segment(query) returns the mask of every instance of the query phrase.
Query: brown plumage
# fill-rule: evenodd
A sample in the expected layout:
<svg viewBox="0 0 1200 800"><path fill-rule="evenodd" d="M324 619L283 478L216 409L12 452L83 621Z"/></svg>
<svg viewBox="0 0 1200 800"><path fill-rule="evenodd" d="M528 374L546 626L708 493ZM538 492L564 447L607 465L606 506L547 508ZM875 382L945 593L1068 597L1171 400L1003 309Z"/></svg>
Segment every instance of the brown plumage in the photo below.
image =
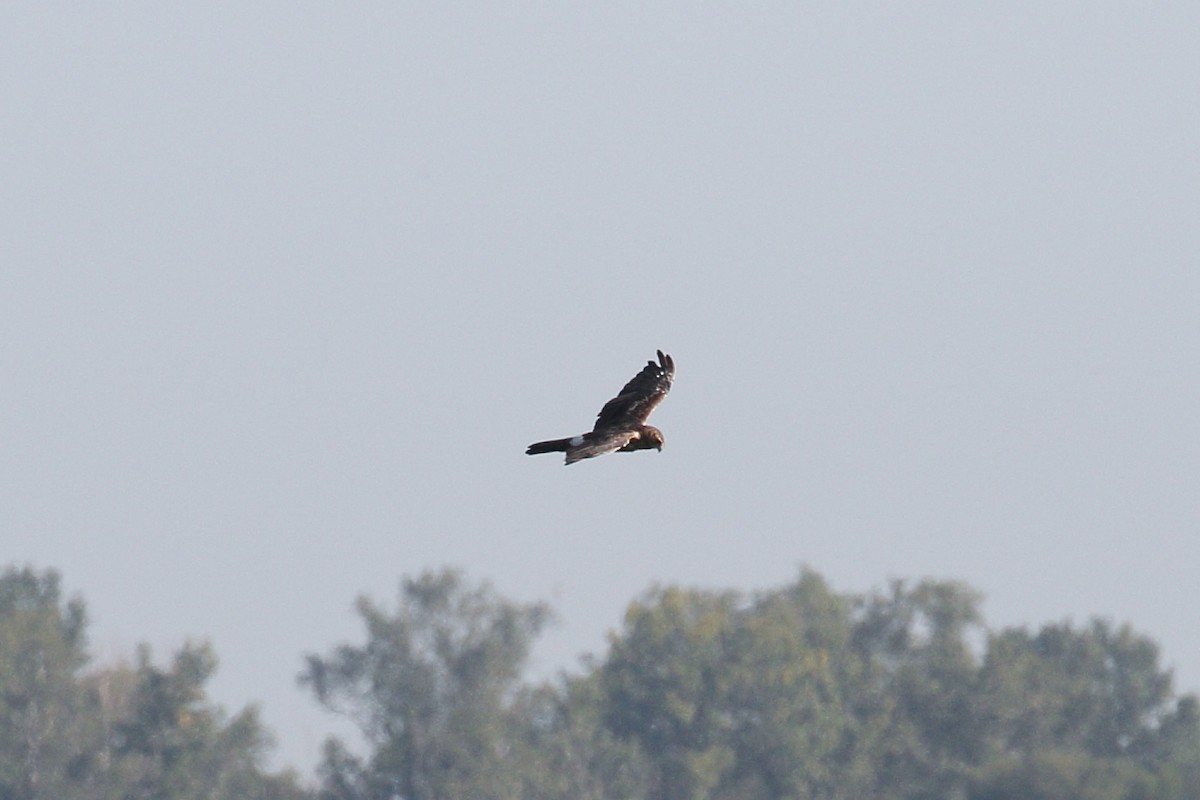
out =
<svg viewBox="0 0 1200 800"><path fill-rule="evenodd" d="M619 393L605 404L599 413L592 431L574 437L533 443L525 452L530 455L552 452L566 452L565 463L569 465L580 460L614 452L627 452L644 449L662 449L665 440L660 430L645 423L651 413L665 397L672 385L675 370L672 358L658 350L658 364L651 361L621 389Z"/></svg>

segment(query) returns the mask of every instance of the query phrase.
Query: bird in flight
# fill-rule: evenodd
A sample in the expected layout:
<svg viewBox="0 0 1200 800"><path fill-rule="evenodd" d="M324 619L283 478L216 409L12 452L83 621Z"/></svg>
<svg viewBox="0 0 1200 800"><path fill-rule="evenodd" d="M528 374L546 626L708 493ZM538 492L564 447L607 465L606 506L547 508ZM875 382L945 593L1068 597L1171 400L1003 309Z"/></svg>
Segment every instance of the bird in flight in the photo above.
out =
<svg viewBox="0 0 1200 800"><path fill-rule="evenodd" d="M672 385L675 368L671 357L658 350L658 363L651 361L621 389L619 393L605 404L598 415L592 431L572 437L539 442L530 445L526 451L527 456L552 452L565 452L565 464L569 465L581 460L614 452L626 452L651 448L661 451L665 440L660 430L645 423L650 414L666 396Z"/></svg>

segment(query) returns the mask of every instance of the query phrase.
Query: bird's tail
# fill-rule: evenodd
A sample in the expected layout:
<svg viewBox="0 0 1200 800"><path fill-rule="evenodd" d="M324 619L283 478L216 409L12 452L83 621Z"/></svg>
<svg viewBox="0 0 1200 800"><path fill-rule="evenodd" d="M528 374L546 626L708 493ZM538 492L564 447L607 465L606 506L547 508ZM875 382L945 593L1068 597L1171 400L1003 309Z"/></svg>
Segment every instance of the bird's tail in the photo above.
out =
<svg viewBox="0 0 1200 800"><path fill-rule="evenodd" d="M568 450L570 439L568 438L558 439L539 442L532 444L526 450L526 455L533 455L554 452L564 452Z"/></svg>

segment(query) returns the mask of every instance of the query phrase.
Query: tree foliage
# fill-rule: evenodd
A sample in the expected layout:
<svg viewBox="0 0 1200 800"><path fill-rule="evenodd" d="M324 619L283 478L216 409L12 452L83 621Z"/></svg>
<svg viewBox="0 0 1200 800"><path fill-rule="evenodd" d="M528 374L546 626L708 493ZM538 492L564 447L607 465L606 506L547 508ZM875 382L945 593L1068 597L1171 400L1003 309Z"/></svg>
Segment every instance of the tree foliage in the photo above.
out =
<svg viewBox="0 0 1200 800"><path fill-rule="evenodd" d="M189 644L177 653L168 669L156 668L146 647L139 651L136 666L113 665L87 671L86 613L81 600L63 601L58 574L23 568L0 572L0 798L7 800L225 800L298 800L306 795L291 777L266 775L259 767L268 739L252 708L230 719L208 702L203 686L216 668L216 656L207 645Z"/></svg>
<svg viewBox="0 0 1200 800"><path fill-rule="evenodd" d="M423 800L464 797L522 797L517 743L520 739L514 702L520 674L533 640L548 618L548 609L542 604L519 605L498 597L488 586L468 587L459 573L448 569L403 582L399 609L391 615L363 597L356 606L368 633L364 646L344 645L327 657L309 656L301 679L329 709L347 713L358 723L373 751L365 762L337 742L328 743L322 768L327 796Z"/></svg>
<svg viewBox="0 0 1200 800"><path fill-rule="evenodd" d="M427 575L404 584L399 612L389 615L361 600L368 641L310 661L304 679L325 704L351 711L367 733L370 754L362 760L331 742L324 768L326 798L536 797L749 800L772 798L959 798L966 800L1075 797L1099 800L1183 800L1200 770L1197 701L1176 697L1153 644L1130 629L1098 620L1081 629L1067 624L989 631L983 623L978 593L958 582L893 582L886 591L861 596L837 594L815 573L805 570L790 586L750 595L670 586L654 588L631 603L603 658L588 661L583 673L535 688L520 685L521 665L546 613L544 607L517 606L451 572ZM477 665L471 680L460 679L464 662Z"/></svg>
<svg viewBox="0 0 1200 800"><path fill-rule="evenodd" d="M204 643L187 643L162 666L142 647L131 664L92 665L87 652L85 608L80 600L64 600L56 573L11 568L0 575L0 800L158 800L301 800L438 800L445 798L724 800L902 800L1195 800L1200 784L1200 700L1176 693L1154 643L1130 627L1100 620L992 630L983 622L978 592L953 581L893 582L884 590L861 595L835 592L812 570L779 588L750 594L673 586L655 587L631 602L605 653L585 660L578 672L535 685L522 680L530 650L551 616L544 603L516 603L450 569L403 580L394 610L360 598L363 639L307 658L300 680L325 707L349 716L362 731L362 743L326 743L314 796L289 775L268 775L260 767L269 739L252 707L231 716L208 701L204 687L216 668L216 654Z"/></svg>
<svg viewBox="0 0 1200 800"><path fill-rule="evenodd" d="M51 572L39 574L27 568L7 571L0 577L0 797L19 799L59 796L72 776L79 773L86 755L84 744L73 729L87 699L75 676L87 660L85 635L86 615L82 602L75 600L63 605L58 574Z"/></svg>

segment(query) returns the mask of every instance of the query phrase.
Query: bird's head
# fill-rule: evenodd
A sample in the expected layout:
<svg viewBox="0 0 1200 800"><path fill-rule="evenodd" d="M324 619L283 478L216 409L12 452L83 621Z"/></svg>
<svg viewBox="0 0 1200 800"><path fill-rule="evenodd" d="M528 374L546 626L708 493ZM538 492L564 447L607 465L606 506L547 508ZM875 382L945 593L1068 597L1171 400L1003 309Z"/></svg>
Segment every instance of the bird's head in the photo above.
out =
<svg viewBox="0 0 1200 800"><path fill-rule="evenodd" d="M648 443L648 446L653 446L657 451L662 451L665 441L662 432L656 428L651 426L647 426L642 434L642 438Z"/></svg>

